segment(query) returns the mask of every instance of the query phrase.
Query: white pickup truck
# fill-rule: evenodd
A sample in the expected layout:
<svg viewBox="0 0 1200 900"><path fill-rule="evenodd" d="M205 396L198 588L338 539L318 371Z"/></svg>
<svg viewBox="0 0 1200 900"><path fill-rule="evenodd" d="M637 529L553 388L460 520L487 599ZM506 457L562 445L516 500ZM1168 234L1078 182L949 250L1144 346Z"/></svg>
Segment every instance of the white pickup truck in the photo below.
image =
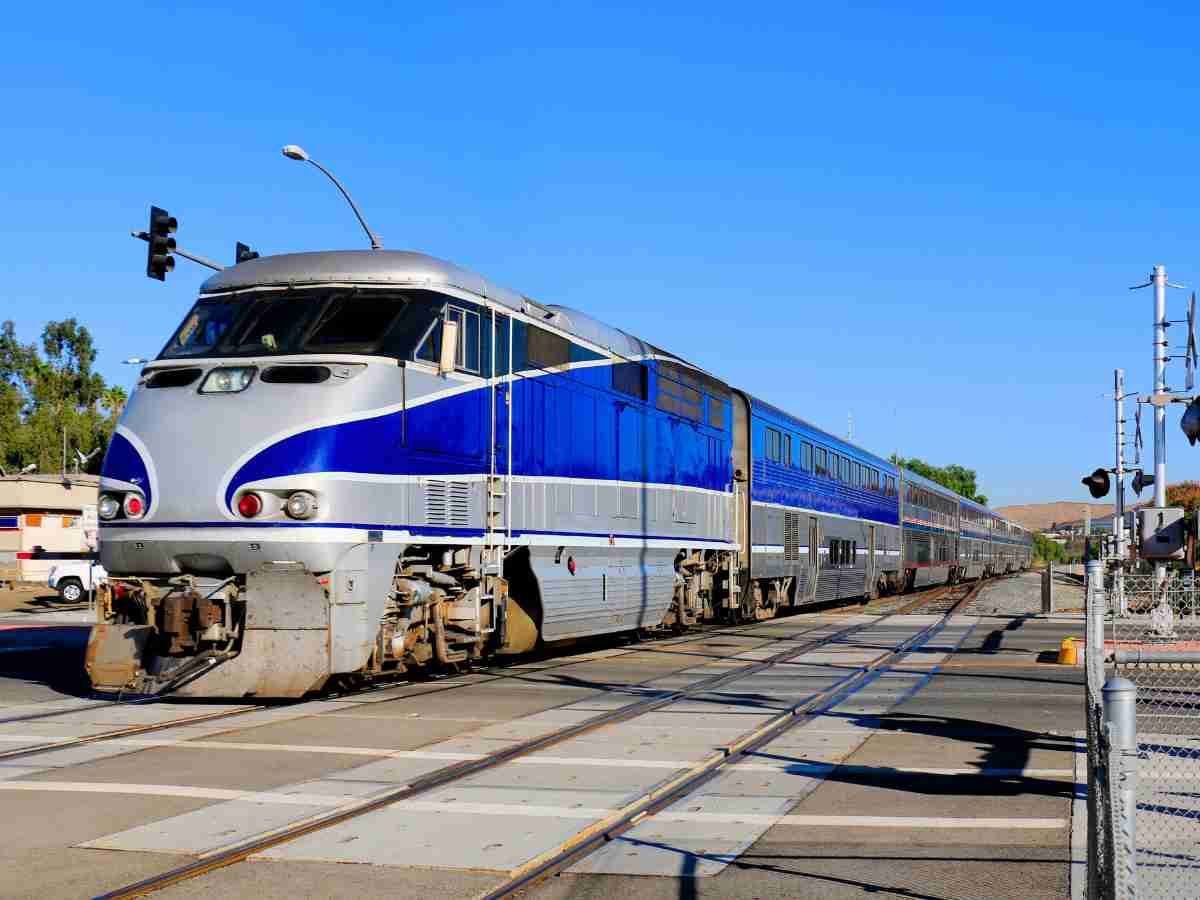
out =
<svg viewBox="0 0 1200 900"><path fill-rule="evenodd" d="M106 581L107 572L99 562L84 560L64 560L56 562L49 571L47 581L48 586L57 590L62 598L70 602L78 602L94 587Z"/></svg>

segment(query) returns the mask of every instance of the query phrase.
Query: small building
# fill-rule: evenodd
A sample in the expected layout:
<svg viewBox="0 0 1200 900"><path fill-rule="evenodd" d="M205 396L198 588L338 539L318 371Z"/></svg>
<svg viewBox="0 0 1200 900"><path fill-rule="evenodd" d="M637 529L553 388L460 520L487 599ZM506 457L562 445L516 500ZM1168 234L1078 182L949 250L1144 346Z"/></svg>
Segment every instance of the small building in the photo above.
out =
<svg viewBox="0 0 1200 900"><path fill-rule="evenodd" d="M84 474L26 474L0 477L0 570L16 566L18 579L24 581L43 581L54 561L30 559L35 547L40 547L49 552L82 552L87 550L82 519L82 507L97 504L99 476Z"/></svg>

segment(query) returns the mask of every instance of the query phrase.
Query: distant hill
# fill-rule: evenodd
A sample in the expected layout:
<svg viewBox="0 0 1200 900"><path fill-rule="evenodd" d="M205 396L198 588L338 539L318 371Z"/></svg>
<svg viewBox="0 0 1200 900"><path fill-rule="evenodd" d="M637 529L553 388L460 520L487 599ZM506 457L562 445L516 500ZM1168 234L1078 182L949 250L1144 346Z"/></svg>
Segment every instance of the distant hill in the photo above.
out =
<svg viewBox="0 0 1200 900"><path fill-rule="evenodd" d="M1090 503L1075 501L1060 501L1054 502L997 507L995 511L1000 515L1033 530L1047 530L1055 523L1064 523L1082 520L1086 513L1085 508L1090 509L1092 519L1111 518L1114 513L1114 508L1112 504ZM1127 508L1133 508L1131 502Z"/></svg>

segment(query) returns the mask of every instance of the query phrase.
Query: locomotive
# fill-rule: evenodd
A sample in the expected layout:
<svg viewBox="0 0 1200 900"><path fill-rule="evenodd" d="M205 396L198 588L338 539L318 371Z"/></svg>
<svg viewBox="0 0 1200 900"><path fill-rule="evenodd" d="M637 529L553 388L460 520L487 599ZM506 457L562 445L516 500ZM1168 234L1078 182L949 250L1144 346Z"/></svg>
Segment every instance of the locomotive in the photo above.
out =
<svg viewBox="0 0 1200 900"><path fill-rule="evenodd" d="M430 667L450 668L596 634L681 630L702 621L766 619L782 609L1018 570L1030 564L1030 533L963 497L749 395L683 359L575 310L537 302L445 261L414 252L368 250L295 253L250 259L212 276L160 355L143 369L103 460L99 505L101 557L111 579L101 595L85 663L96 690L223 697L297 697L332 683L353 685L387 673Z"/></svg>

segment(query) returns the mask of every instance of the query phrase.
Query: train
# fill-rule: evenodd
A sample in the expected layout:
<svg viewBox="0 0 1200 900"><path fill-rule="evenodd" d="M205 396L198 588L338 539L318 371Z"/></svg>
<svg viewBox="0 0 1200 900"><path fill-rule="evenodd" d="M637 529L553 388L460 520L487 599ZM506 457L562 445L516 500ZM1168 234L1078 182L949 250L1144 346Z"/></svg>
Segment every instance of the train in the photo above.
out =
<svg viewBox="0 0 1200 900"><path fill-rule="evenodd" d="M1031 534L987 508L751 395L682 358L569 307L541 303L443 260L408 251L354 250L278 254L251 259L214 274L161 352L142 369L103 459L98 507L101 559L111 577L100 595L86 656L88 676L97 691L212 697L297 697L333 685L359 685L389 674L459 667L591 636L620 632L678 632L703 622L763 620L788 609L1018 571L1030 565Z"/></svg>

